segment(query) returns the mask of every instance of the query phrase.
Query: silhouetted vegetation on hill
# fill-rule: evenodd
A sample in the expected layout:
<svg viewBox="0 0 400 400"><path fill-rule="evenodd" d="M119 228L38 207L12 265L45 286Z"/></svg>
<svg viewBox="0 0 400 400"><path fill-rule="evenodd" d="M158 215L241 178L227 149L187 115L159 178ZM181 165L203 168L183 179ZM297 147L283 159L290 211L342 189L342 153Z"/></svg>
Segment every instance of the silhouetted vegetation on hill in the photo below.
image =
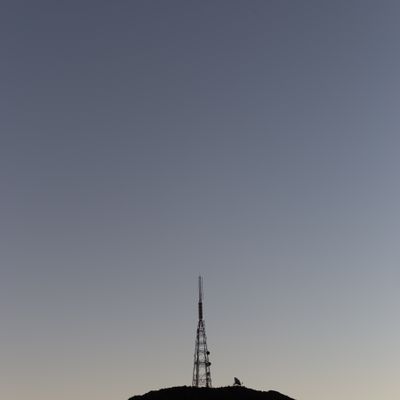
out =
<svg viewBox="0 0 400 400"><path fill-rule="evenodd" d="M216 388L199 388L183 386L163 389L156 391L151 391L143 395L137 395L130 398L129 400L295 400L276 391L269 391L267 392L254 390L241 386L235 386Z"/></svg>

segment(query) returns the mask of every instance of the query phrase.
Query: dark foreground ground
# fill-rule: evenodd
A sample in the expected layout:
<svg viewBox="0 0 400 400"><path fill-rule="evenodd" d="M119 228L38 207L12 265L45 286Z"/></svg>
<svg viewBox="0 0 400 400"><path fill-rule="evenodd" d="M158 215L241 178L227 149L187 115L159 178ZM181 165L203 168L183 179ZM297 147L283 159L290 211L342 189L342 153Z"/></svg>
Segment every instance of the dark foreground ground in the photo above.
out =
<svg viewBox="0 0 400 400"><path fill-rule="evenodd" d="M276 391L269 391L267 392L254 390L244 387L235 386L216 388L198 388L183 386L163 389L156 391L151 391L143 395L137 395L130 398L129 400L295 400Z"/></svg>

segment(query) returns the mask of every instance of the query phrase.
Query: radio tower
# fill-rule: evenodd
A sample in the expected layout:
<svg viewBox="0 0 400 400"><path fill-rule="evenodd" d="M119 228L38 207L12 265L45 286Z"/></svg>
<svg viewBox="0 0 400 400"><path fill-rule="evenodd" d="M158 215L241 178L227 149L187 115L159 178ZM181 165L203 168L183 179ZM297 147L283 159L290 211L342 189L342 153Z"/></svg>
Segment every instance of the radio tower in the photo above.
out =
<svg viewBox="0 0 400 400"><path fill-rule="evenodd" d="M205 324L203 318L203 283L202 278L203 277L199 276L199 291L198 314L198 324L196 336L194 359L193 377L192 382L192 386L197 387L203 387L212 388L212 383L211 378L209 356L210 353L207 348L207 344L205 328Z"/></svg>

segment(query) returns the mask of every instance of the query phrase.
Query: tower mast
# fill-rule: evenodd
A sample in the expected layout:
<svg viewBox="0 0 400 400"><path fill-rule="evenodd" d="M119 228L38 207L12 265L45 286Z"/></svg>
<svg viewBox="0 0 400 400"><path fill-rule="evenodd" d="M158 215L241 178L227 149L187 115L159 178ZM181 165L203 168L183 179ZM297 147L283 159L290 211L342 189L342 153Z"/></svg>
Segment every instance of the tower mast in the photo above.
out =
<svg viewBox="0 0 400 400"><path fill-rule="evenodd" d="M194 359L192 386L197 387L212 387L210 367L209 356L210 352L208 351L205 327L205 323L203 317L203 281L201 276L199 276L198 281L199 290L198 313L198 324L196 333L196 337Z"/></svg>

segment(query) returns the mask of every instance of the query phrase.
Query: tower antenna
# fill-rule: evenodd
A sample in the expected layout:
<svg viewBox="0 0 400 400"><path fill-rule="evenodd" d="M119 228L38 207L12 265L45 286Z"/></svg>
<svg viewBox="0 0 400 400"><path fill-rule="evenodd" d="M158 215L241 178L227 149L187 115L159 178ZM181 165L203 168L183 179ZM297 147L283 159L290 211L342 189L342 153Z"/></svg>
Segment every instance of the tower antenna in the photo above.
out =
<svg viewBox="0 0 400 400"><path fill-rule="evenodd" d="M205 323L203 317L203 280L201 276L199 276L198 281L199 291L198 314L198 324L196 333L196 337L194 359L192 386L197 387L206 387L211 388L212 386L209 357L210 352L208 351L205 327Z"/></svg>

